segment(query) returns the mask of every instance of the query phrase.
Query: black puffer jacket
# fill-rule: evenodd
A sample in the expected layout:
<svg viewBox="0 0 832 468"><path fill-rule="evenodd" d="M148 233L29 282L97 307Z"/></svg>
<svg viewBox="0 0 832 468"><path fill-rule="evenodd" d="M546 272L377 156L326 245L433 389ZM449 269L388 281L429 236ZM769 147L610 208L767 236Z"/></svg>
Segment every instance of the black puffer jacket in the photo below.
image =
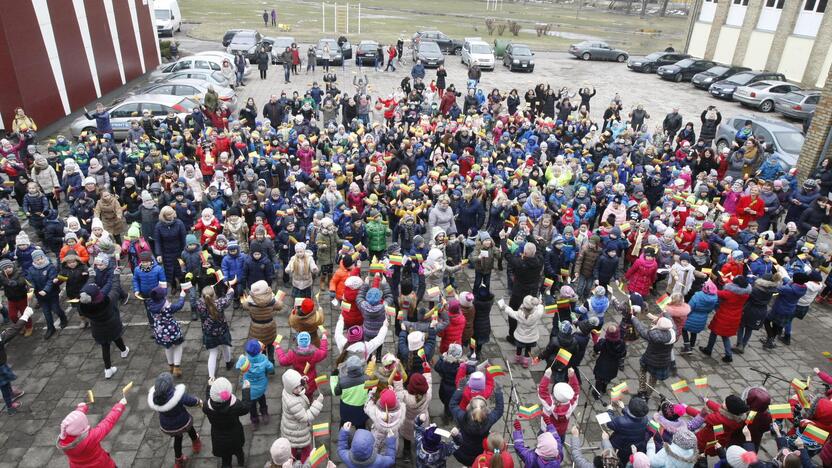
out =
<svg viewBox="0 0 832 468"><path fill-rule="evenodd" d="M489 293L484 296L477 294L473 302L475 310L474 325L473 335L477 343L481 345L487 343L490 339L491 330L490 315L494 299L493 294Z"/></svg>
<svg viewBox="0 0 832 468"><path fill-rule="evenodd" d="M676 337L673 329L667 330L661 330L657 328L649 328L640 322L638 318L633 316L631 320L639 335L646 340L648 344L640 362L645 365L655 368L665 368L670 366L672 360L671 354Z"/></svg>
<svg viewBox="0 0 832 468"><path fill-rule="evenodd" d="M462 442L453 456L464 466L471 466L477 456L483 452L483 439L487 437L491 428L503 415L503 395L499 386L495 386L493 394L493 408L489 402L490 411L483 422L472 421L470 414L459 406L463 390L458 388L451 399L450 406L454 419L462 437Z"/></svg>
<svg viewBox="0 0 832 468"><path fill-rule="evenodd" d="M245 442L244 431L239 419L243 415L248 414L250 409L250 388L243 388L241 400L232 399L233 403L212 401L210 397L210 384L206 390L206 394L202 408L211 424L211 432L212 454L217 457L230 456L241 450Z"/></svg>
<svg viewBox="0 0 832 468"><path fill-rule="evenodd" d="M123 333L123 326L118 312L108 296L104 295L103 302L97 304L87 303L79 303L79 314L84 317L90 320L92 335L97 344L107 344L121 337Z"/></svg>
<svg viewBox="0 0 832 468"><path fill-rule="evenodd" d="M741 325L747 326L754 330L760 329L767 315L769 302L778 288L778 284L763 278L759 278L755 281L750 295L743 308L743 312L741 321Z"/></svg>
<svg viewBox="0 0 832 468"><path fill-rule="evenodd" d="M540 286L541 280L541 276L544 264L544 256L545 250L535 243L537 249L534 257L527 258L521 255L515 255L510 252L506 243L505 239L502 239L502 246L505 253L509 269L512 272L514 287L512 291L512 304L516 299L520 301L527 295L537 296L537 292Z"/></svg>

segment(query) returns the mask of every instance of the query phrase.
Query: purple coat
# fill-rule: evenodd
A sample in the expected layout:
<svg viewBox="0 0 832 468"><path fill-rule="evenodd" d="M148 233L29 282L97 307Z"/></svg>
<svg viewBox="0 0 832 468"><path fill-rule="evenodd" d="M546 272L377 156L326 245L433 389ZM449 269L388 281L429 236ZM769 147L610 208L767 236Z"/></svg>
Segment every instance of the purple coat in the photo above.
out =
<svg viewBox="0 0 832 468"><path fill-rule="evenodd" d="M536 453L534 449L530 449L525 446L523 434L522 430L518 431L514 431L514 445L516 452L526 468L560 468L563 457L563 444L554 425L548 424L546 430L551 433L557 442L559 456L555 459L545 459Z"/></svg>

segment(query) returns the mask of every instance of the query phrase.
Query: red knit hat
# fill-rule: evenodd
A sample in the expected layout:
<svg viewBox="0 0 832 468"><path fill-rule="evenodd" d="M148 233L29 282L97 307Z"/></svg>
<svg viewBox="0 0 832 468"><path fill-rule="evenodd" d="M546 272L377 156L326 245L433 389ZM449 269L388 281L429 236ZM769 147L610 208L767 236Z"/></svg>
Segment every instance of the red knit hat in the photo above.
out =
<svg viewBox="0 0 832 468"><path fill-rule="evenodd" d="M429 388L427 381L423 374L419 373L416 373L410 376L407 386L407 390L410 394L415 395L422 395L426 394Z"/></svg>
<svg viewBox="0 0 832 468"><path fill-rule="evenodd" d="M696 250L699 251L704 252L709 251L709 246L708 242L702 241L700 241L697 245Z"/></svg>
<svg viewBox="0 0 832 468"><path fill-rule="evenodd" d="M388 388L382 391L377 402L378 406L383 409L388 411L397 408L397 400L396 396L394 392Z"/></svg>
<svg viewBox="0 0 832 468"><path fill-rule="evenodd" d="M306 298L302 301L301 306L301 311L303 315L307 315L312 313L314 311L315 305L314 301L310 298Z"/></svg>

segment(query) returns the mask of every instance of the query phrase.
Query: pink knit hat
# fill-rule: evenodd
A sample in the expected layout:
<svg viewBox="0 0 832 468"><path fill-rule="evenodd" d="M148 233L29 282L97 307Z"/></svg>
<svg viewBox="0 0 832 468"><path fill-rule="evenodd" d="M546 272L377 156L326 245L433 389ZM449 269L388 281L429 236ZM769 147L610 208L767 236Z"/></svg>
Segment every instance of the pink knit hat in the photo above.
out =
<svg viewBox="0 0 832 468"><path fill-rule="evenodd" d="M62 421L61 425L60 440L66 439L67 436L79 436L86 433L90 428L87 417L84 411L81 409L86 406L83 404L79 404L77 409L69 413Z"/></svg>
<svg viewBox="0 0 832 468"><path fill-rule="evenodd" d="M559 449L558 444L553 435L549 432L544 432L537 437L537 446L535 449L535 453L540 456L549 459L554 459L559 457Z"/></svg>
<svg viewBox="0 0 832 468"><path fill-rule="evenodd" d="M717 288L715 284L710 280L707 280L704 284L701 290L707 294L716 294L717 292Z"/></svg>
<svg viewBox="0 0 832 468"><path fill-rule="evenodd" d="M360 326L353 326L348 329L347 334L347 340L348 344L359 342L363 341L363 328Z"/></svg>

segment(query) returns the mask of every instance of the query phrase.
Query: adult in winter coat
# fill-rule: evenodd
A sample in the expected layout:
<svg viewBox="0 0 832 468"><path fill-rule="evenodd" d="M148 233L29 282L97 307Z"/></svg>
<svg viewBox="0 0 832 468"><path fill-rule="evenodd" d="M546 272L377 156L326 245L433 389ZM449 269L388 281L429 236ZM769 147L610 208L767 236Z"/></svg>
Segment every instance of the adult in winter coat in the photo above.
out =
<svg viewBox="0 0 832 468"><path fill-rule="evenodd" d="M492 306L494 300L494 296L486 287L482 287L476 290L473 302L475 313L473 323L473 337L476 342L476 351L479 355L484 344L490 341L491 331L490 315Z"/></svg>
<svg viewBox="0 0 832 468"><path fill-rule="evenodd" d="M153 237L155 241L153 245L157 261L164 266L165 271L165 275L168 281L172 288L181 276L181 272L179 264L179 258L186 245L186 241L187 229L181 220L177 219L175 210L169 206L164 206L159 213L159 220L155 227L154 233Z"/></svg>
<svg viewBox="0 0 832 468"><path fill-rule="evenodd" d="M665 380L670 376L670 369L672 361L672 349L676 339L676 335L672 320L666 317L659 317L650 329L646 327L636 316L632 316L631 320L639 336L646 340L648 344L640 359L639 388L639 394L648 398L652 392L651 387L655 389L656 381ZM648 380L650 387L647 386Z"/></svg>
<svg viewBox="0 0 832 468"><path fill-rule="evenodd" d="M700 114L700 119L702 124L700 132L700 137L704 142L706 146L710 146L716 134L716 131L722 119L721 113L717 110L715 106L710 106Z"/></svg>
<svg viewBox="0 0 832 468"><path fill-rule="evenodd" d="M282 375L283 391L282 389L281 436L289 440L294 458L305 461L312 450L312 433L311 428L323 407L323 395L319 393L318 397L311 402L306 394L306 383L307 377L303 376L294 369L289 369Z"/></svg>
<svg viewBox="0 0 832 468"><path fill-rule="evenodd" d="M464 411L459 405L463 392L463 388L458 388L451 400L450 406L453 417L462 436L462 442L459 449L454 454L455 459L465 466L471 466L478 455L482 454L483 448L482 441L488 434L491 428L503 415L503 395L500 388L496 387L494 391L494 406L489 412L487 400L481 397L474 397Z"/></svg>
<svg viewBox="0 0 832 468"><path fill-rule="evenodd" d="M520 256L512 254L504 238L501 243L508 263L508 268L513 278L513 285L508 306L512 309L518 310L526 296L536 296L541 283L544 264L544 257L545 249L540 248L528 237ZM510 343L515 344L514 332L518 322L509 316L509 327L507 339Z"/></svg>
<svg viewBox="0 0 832 468"><path fill-rule="evenodd" d="M631 453L631 446L635 445L640 452L645 452L648 434L647 429L649 408L647 403L642 397L632 397L621 415L617 416L610 411L611 421L605 425L612 431L610 442L613 448L617 451L621 466L627 466Z"/></svg>
<svg viewBox="0 0 832 468"><path fill-rule="evenodd" d="M243 380L242 391L242 399L238 400L234 395L232 385L225 377L221 377L216 380L212 379L207 386L205 399L206 403L202 408L211 425L212 455L221 458L222 466L226 467L231 466L232 455L237 457L238 466L245 466L245 457L243 449L245 442L245 436L240 417L248 413L250 409L250 385L247 380Z"/></svg>
<svg viewBox="0 0 832 468"><path fill-rule="evenodd" d="M789 325L794 317L798 301L806 294L807 288L806 284L809 279L808 275L803 272L799 271L793 274L792 282L788 282L782 285L778 288L778 294L769 312L765 323L766 327L767 339L764 346L765 349L772 349L775 347L774 342L775 337L788 325ZM786 333L783 338L783 342L788 346L790 343L790 334Z"/></svg>
<svg viewBox="0 0 832 468"><path fill-rule="evenodd" d="M170 372L164 372L158 376L153 387L149 389L147 399L148 406L153 410L159 413L159 422L161 431L174 438L175 468L184 468L188 459L182 453L182 443L184 434L188 434L192 442L192 451L198 454L201 450L201 441L193 425L193 418L185 407L195 407L202 404L201 400L191 395L186 393L186 388L184 384L178 384L174 386L173 377Z"/></svg>
<svg viewBox="0 0 832 468"><path fill-rule="evenodd" d="M736 344L733 348L734 352L742 354L750 338L753 331L758 330L762 327L768 312L768 306L774 294L776 293L781 280L779 273L767 274L758 278L754 281L752 289L748 299L744 305L740 326L738 330Z"/></svg>
<svg viewBox="0 0 832 468"><path fill-rule="evenodd" d="M744 276L735 276L731 283L726 284L724 289L718 291L717 295L720 302L715 315L709 324L710 334L707 346L699 348L701 352L710 356L716 341L717 336L722 337L725 353L722 362L732 362L732 351L730 338L736 335L742 318L743 308L751 292L751 287Z"/></svg>
<svg viewBox="0 0 832 468"><path fill-rule="evenodd" d="M249 339L255 339L267 345L267 355L272 361L274 351L272 343L273 343L277 334L277 325L274 319L275 315L282 310L282 304L276 301L275 295L269 285L264 280L253 284L251 288L251 294L242 304L244 309L248 311L250 316L250 324L248 336Z"/></svg>
<svg viewBox="0 0 832 468"><path fill-rule="evenodd" d="M704 330L709 316L715 309L718 303L717 290L716 286L712 281L708 280L703 285L701 290L696 292L689 302L690 312L687 317L682 331L684 343L682 354L690 354L695 346L697 334Z"/></svg>
<svg viewBox="0 0 832 468"><path fill-rule="evenodd" d="M657 276L658 264L656 261L654 252L651 250L646 250L633 264L626 272L625 277L627 280L627 287L630 292L636 292L645 297L649 295Z"/></svg>
<svg viewBox="0 0 832 468"><path fill-rule="evenodd" d="M396 436L392 431L386 439L386 449L383 455L376 452L375 447L375 438L371 432L364 429L358 429L353 436L350 443L350 429L353 425L347 421L339 432L338 443L338 453L342 463L349 468L387 468L395 466L396 452Z"/></svg>
<svg viewBox="0 0 832 468"><path fill-rule="evenodd" d="M116 464L108 452L101 447L101 443L114 427L123 414L127 403L126 399L122 398L119 402L114 405L107 414L95 427L90 427L86 414L89 408L87 404L81 403L62 420L60 434L56 445L67 456L70 468L83 468L87 467L106 468L115 468Z"/></svg>
<svg viewBox="0 0 832 468"><path fill-rule="evenodd" d="M439 197L436 205L429 212L429 220L428 227L430 232L433 232L434 228L438 227L445 231L448 236L457 234L456 224L454 220L454 213L450 206L450 199L445 193Z"/></svg>
<svg viewBox="0 0 832 468"><path fill-rule="evenodd" d="M110 343L114 342L121 352L121 357L126 358L129 351L122 338L123 326L117 309L108 296L103 293L96 284L91 282L83 287L80 294L79 315L86 318L90 321L93 339L101 346L105 373L105 378L110 379L117 369L112 366L110 356Z"/></svg>

